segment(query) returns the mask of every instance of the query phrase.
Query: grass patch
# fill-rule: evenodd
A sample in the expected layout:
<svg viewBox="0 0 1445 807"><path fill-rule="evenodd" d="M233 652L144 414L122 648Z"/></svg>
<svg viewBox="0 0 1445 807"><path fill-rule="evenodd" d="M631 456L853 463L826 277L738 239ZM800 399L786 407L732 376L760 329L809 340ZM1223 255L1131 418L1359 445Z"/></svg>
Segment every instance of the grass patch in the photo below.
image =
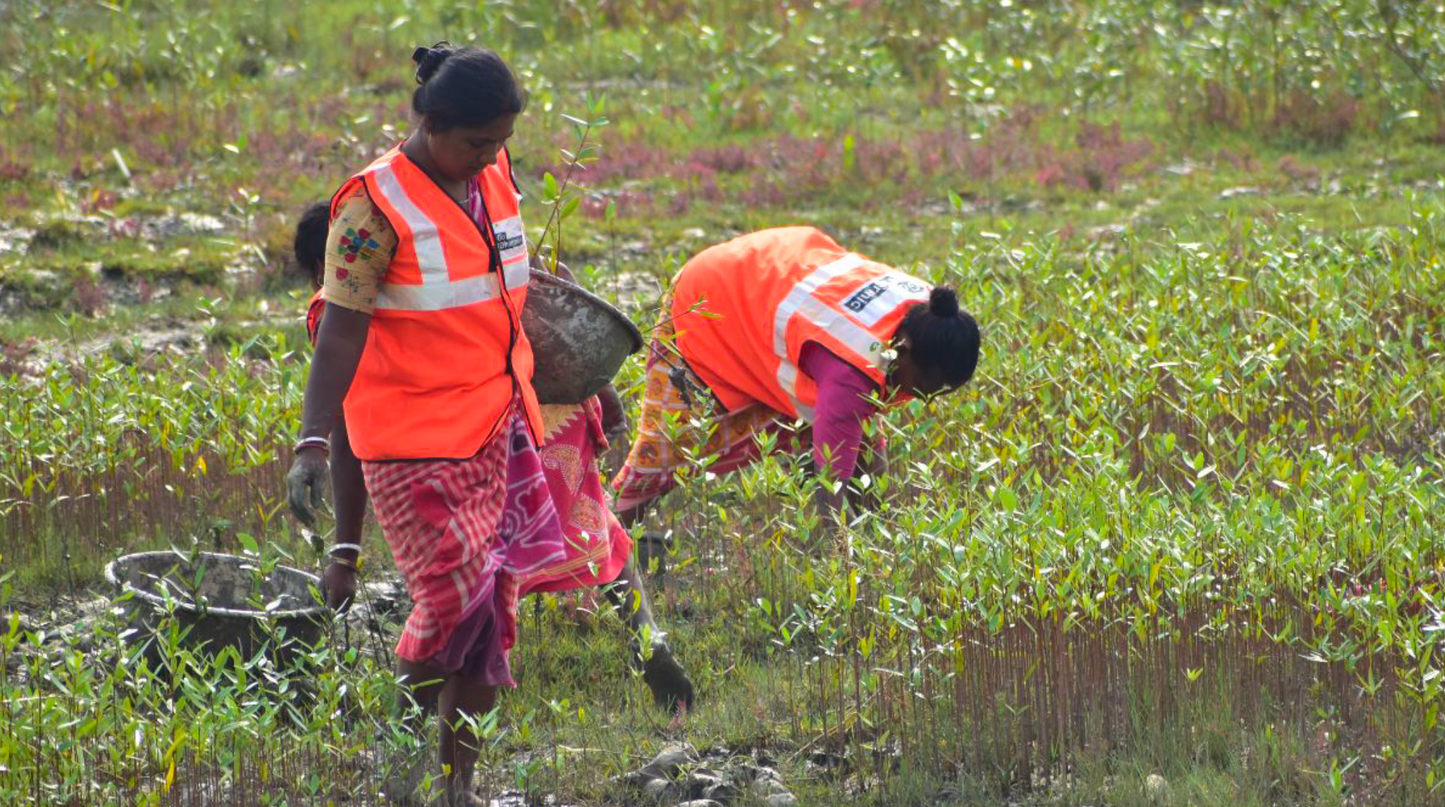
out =
<svg viewBox="0 0 1445 807"><path fill-rule="evenodd" d="M396 745L389 636L339 634L305 674L315 701L297 701L298 673L166 647L185 673L170 679L123 657L114 625L82 647L23 604L91 590L104 559L142 548L198 545L312 564L316 550L284 517L282 482L307 370L299 320L307 291L287 256L294 215L408 131L409 50L444 37L497 47L532 93L513 148L535 237L547 217L536 200L574 134L561 115L605 108L599 156L580 172L578 215L566 219L561 258L644 325L659 287L692 252L743 231L814 222L869 256L954 285L985 328L979 378L958 398L887 416L894 470L877 483L888 507L836 534L819 528L806 478L773 458L725 480L699 474L654 520L679 538L668 582L653 585L664 623L704 697L683 735L700 749L769 756L803 804L1414 805L1438 800L1445 750L1440 724L1442 374L1439 370L1445 207L1438 156L1440 8L1348 0L1331 4L1045 3L546 3L524 0L463 7L424 0L384 14L357 0L310 6L173 1L21 3L0 9L0 51L28 69L1 75L0 254L0 607L26 616L0 626L0 802L165 804L186 786L260 782L294 800L370 787L376 751ZM614 780L675 739L627 669L622 626L585 597L528 601L515 662L522 681L487 737L485 785L587 806L632 799ZM372 529L365 554L384 573L387 552ZM642 365L632 361L618 381L635 400Z"/></svg>

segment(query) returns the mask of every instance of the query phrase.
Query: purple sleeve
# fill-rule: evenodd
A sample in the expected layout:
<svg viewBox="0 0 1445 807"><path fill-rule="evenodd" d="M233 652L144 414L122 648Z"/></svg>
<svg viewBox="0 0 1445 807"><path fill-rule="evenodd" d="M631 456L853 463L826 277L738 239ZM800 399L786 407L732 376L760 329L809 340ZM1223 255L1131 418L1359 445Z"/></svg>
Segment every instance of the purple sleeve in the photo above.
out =
<svg viewBox="0 0 1445 807"><path fill-rule="evenodd" d="M830 457L835 479L852 479L863 435L863 424L876 410L869 399L877 393L877 385L866 374L815 342L808 342L802 348L799 362L801 371L817 384L818 396L812 430L814 462L822 469L825 456Z"/></svg>

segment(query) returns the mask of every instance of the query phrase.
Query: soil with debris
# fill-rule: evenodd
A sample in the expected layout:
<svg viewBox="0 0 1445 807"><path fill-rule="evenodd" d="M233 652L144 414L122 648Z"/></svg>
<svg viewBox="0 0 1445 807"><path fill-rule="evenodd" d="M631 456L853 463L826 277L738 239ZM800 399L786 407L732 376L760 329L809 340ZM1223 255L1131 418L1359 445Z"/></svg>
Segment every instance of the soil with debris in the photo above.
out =
<svg viewBox="0 0 1445 807"><path fill-rule="evenodd" d="M768 807L790 807L798 802L765 752L757 751L750 755L733 754L725 749L712 749L701 754L688 743L674 743L664 747L654 759L640 769L623 777L620 782L635 793L640 793L653 803L681 807L728 807L735 804L760 802Z"/></svg>
<svg viewBox="0 0 1445 807"><path fill-rule="evenodd" d="M60 595L46 601L11 600L0 614L0 620L8 624L12 613L18 615L20 630L35 633L42 638L39 649L28 642L22 642L7 662L13 668L18 666L26 655L59 653L71 647L87 654L99 650L95 637L108 634L102 628L116 625L123 613L112 600L113 591L106 586L92 589L79 589L75 595ZM366 583L358 594L357 602L347 613L343 624L350 627L358 639L367 633L375 632L388 651L394 639L395 626L391 624L411 607L409 597L399 575L375 575L376 579Z"/></svg>

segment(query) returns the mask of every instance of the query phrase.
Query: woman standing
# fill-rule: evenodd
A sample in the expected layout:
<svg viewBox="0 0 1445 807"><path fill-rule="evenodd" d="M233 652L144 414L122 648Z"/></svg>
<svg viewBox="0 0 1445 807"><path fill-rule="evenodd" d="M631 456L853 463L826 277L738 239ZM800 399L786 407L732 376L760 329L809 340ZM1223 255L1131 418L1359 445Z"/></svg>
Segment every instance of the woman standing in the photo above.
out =
<svg viewBox="0 0 1445 807"><path fill-rule="evenodd" d="M478 802L469 787L478 747L470 726L494 706L498 685L513 686L507 654L515 639L515 604L525 589L546 590L592 575L599 584L616 576L626 555L626 536L609 512L596 513L584 484L559 515L538 449L549 427L531 387L533 356L521 324L530 264L506 143L525 98L511 70L491 51L438 46L415 51L418 86L411 104L421 123L412 135L346 182L331 200L324 283L325 315L321 317L295 460L288 477L292 510L305 522L321 502L331 433L344 405L347 433L381 529L415 604L396 647L399 675L422 710L441 718L439 755L450 805ZM345 589L359 546L337 545L326 580ZM599 412L589 404L581 417L558 417L551 431L591 433ZM581 528L596 540L576 541L577 512L589 512ZM597 565L595 573L574 563L580 552ZM393 797L410 798L413 783L393 788Z"/></svg>
<svg viewBox="0 0 1445 807"><path fill-rule="evenodd" d="M721 475L757 458L757 434L801 421L809 426L801 435L782 428L780 438L803 437L811 442L814 466L846 484L864 463L879 471L883 460L881 442L863 451L864 423L883 405L956 391L972 377L980 348L979 328L971 315L960 309L955 293L843 249L831 238L813 227L785 227L747 234L701 252L680 269L650 352L637 438L614 484L619 490L618 508L624 525L638 522L648 506L677 485L676 472L692 458L710 459L709 470ZM819 485L818 505L835 516L854 487ZM710 424L704 429L669 427L669 419L690 420L698 415Z"/></svg>
<svg viewBox="0 0 1445 807"><path fill-rule="evenodd" d="M631 556L631 538L610 509L610 500L600 481L599 458L627 427L627 420L618 391L609 384L596 396L580 404L540 405L544 434L538 451L551 497L563 524L566 555L561 560L515 582L518 591L506 601L513 604L531 593L558 592L601 585L634 636L633 657L659 705L671 711L690 708L694 698L692 683L676 660L654 618L642 578ZM329 607L345 610L357 594L362 528L367 496L360 462L351 452L343 415L338 417L329 446L330 481L334 502L336 543L332 547L322 586ZM308 208L298 222L294 239L296 260L314 286L305 321L309 340L314 348L326 306L323 293L330 214L329 203L318 203ZM390 259L396 248L396 234L383 219L358 223L376 243L375 252ZM339 256L353 254L339 240L330 253ZM557 264L558 275L576 283L565 265ZM387 266L379 264L370 274L380 278ZM649 653L641 652L644 638L650 642ZM533 268L543 269L533 257Z"/></svg>

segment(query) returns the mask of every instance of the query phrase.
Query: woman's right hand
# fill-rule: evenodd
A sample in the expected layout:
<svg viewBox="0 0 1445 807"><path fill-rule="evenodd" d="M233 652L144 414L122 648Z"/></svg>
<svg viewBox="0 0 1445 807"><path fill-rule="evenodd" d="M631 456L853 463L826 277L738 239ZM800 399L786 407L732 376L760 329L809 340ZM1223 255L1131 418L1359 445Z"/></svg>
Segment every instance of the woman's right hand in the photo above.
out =
<svg viewBox="0 0 1445 807"><path fill-rule="evenodd" d="M288 501L291 512L300 522L308 527L315 527L315 510L320 509L324 501L324 493L328 476L328 465L325 452L318 448L304 448L297 452L291 468L287 475Z"/></svg>
<svg viewBox="0 0 1445 807"><path fill-rule="evenodd" d="M333 434L367 340L371 314L328 303L320 324L304 401L301 433L313 437ZM287 476L288 502L293 515L306 526L314 526L314 510L321 507L329 475L326 451L318 447L301 447Z"/></svg>

